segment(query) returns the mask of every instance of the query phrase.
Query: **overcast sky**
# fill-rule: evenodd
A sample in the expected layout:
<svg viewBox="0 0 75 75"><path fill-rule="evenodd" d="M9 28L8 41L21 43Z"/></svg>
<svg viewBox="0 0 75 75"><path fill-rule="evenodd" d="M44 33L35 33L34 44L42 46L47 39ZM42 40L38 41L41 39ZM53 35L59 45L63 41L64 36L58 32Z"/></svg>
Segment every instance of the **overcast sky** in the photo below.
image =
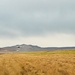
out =
<svg viewBox="0 0 75 75"><path fill-rule="evenodd" d="M42 46L47 46L45 47L49 46L51 47L52 46L75 46L75 0L0 0L0 47L8 46L12 45L21 44L30 44Z"/></svg>

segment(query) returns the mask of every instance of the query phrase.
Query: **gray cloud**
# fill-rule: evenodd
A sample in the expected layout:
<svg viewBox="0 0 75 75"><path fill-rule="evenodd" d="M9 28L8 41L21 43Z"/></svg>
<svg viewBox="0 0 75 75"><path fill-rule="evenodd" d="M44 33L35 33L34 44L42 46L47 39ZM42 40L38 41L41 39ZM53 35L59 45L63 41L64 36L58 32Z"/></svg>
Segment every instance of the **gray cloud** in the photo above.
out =
<svg viewBox="0 0 75 75"><path fill-rule="evenodd" d="M74 30L75 26L75 0L0 0L0 36L7 36L11 37L14 36L14 37L22 35L25 36L30 36L42 34L43 36L43 34L52 33L66 33L75 34L75 28Z"/></svg>

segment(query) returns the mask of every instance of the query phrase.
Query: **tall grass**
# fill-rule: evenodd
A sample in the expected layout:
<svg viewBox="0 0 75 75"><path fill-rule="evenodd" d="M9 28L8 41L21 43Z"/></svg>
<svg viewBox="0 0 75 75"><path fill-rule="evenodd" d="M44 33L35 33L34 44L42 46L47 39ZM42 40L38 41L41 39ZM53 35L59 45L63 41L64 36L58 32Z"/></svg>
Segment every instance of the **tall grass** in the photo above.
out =
<svg viewBox="0 0 75 75"><path fill-rule="evenodd" d="M61 50L59 51L51 51L51 52L49 51L39 52L23 53L16 53L12 54L14 53L8 54L1 54L0 57L0 75L75 75L75 50L70 50L64 51L66 50L62 51Z"/></svg>

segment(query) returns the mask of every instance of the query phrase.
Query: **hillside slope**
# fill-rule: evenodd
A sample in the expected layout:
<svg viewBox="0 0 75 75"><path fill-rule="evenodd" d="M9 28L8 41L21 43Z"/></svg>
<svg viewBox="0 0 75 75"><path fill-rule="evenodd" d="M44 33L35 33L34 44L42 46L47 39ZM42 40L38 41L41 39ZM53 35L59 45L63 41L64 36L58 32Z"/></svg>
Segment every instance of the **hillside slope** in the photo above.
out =
<svg viewBox="0 0 75 75"><path fill-rule="evenodd" d="M57 50L65 50L63 49L68 50L75 50L75 47L40 47L36 45L32 45L20 44L22 45L18 45L6 47L0 48L0 53L3 52L3 53L14 52L27 52L40 51L44 51Z"/></svg>

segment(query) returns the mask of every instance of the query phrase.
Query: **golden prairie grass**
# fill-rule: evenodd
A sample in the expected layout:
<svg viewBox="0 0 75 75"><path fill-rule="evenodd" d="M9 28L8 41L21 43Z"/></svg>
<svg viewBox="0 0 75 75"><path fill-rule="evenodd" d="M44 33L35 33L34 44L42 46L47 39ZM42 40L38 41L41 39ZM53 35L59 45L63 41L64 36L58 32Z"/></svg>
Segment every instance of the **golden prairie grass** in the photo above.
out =
<svg viewBox="0 0 75 75"><path fill-rule="evenodd" d="M49 52L51 51L38 52L24 53L17 53L5 54L1 54L0 57L0 75L75 75L75 50L71 50L67 51L69 50L65 51L65 50L63 51L53 51Z"/></svg>

